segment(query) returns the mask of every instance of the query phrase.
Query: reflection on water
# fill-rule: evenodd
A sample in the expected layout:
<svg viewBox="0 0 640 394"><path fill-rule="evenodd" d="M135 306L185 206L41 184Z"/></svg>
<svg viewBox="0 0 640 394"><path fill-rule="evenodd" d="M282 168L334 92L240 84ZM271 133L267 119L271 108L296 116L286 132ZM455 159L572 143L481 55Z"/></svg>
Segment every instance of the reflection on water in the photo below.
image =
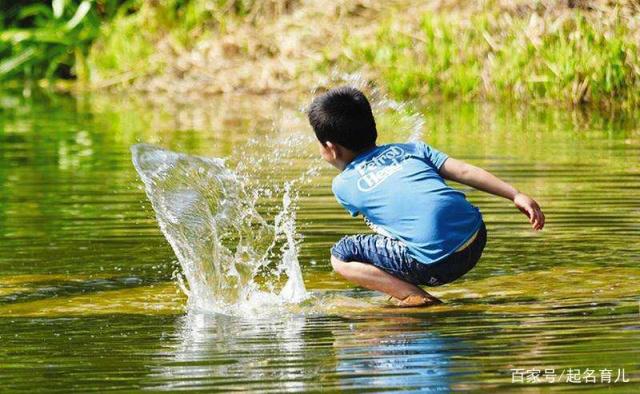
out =
<svg viewBox="0 0 640 394"><path fill-rule="evenodd" d="M336 373L346 377L343 387L365 389L372 388L376 390L389 389L400 387L413 390L447 392L451 390L450 373L449 369L452 355L444 338L435 331L411 331L412 325L420 324L419 319L399 317L395 318L383 318L384 325L350 324L351 335L344 337L337 336L334 345L337 351L337 360ZM409 330L399 332L398 327L404 327ZM452 337L446 340L453 341Z"/></svg>
<svg viewBox="0 0 640 394"><path fill-rule="evenodd" d="M206 389L212 391L382 391L403 388L414 391L535 392L592 389L625 393L640 391L640 336L638 284L640 277L640 135L637 118L630 116L489 105L431 105L424 108L422 122L403 109L386 112L379 119L381 142L404 140L416 135L454 156L484 166L537 197L547 212L548 226L539 234L532 233L521 216L508 202L463 188L485 216L490 237L483 260L462 281L433 290L447 304L427 310L400 310L388 307L382 296L350 287L330 271L327 248L344 234L367 231L362 222L348 217L333 199L329 187L334 172L324 165L312 182L299 184L297 224L300 267L311 298L288 311L250 318L184 313L185 299L172 277L179 263L160 231L130 161L129 146L144 141L189 154L229 158L227 163L271 187L285 184L319 163L297 98L229 97L194 107L175 105L149 107L129 99L99 97L74 99L60 96L36 96L28 100L0 93L0 387L3 391L42 388L63 391ZM628 384L511 384L511 369L625 368ZM282 188L258 202L255 211L272 222L282 206ZM297 140L284 152L273 148L289 137Z"/></svg>
<svg viewBox="0 0 640 394"><path fill-rule="evenodd" d="M378 390L402 387L415 390L450 391L450 366L453 353L449 350L456 338L443 338L433 330L419 330L421 319L401 316L391 317L380 316L375 324L362 318L352 319L325 316L285 315L249 319L226 315L191 312L176 321L176 340L167 344L157 355L162 365L150 373L151 389L158 390L221 388L227 385L244 388L283 391L301 391L311 389L321 382L323 389ZM227 359L230 352L238 356L232 360Z"/></svg>
<svg viewBox="0 0 640 394"><path fill-rule="evenodd" d="M164 358L169 357L170 362L163 361L163 366L152 372L151 379L159 384L154 389L172 390L180 388L192 388L221 387L225 385L236 384L241 386L259 388L264 384L271 384L281 389L304 389L304 380L309 379L308 372L302 365L313 352L306 345L302 336L306 321L305 316L274 316L267 318L248 319L229 315L189 312L177 321L177 341L165 347L158 356ZM232 359L227 358L229 354L237 355Z"/></svg>

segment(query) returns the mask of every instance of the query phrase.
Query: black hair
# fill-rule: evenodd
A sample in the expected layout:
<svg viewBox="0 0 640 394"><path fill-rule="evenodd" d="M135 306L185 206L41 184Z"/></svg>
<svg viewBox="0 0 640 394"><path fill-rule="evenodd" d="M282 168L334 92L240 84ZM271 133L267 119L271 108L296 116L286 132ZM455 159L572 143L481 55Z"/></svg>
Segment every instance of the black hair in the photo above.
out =
<svg viewBox="0 0 640 394"><path fill-rule="evenodd" d="M357 89L347 86L342 86L331 90L315 98L309 107L308 114L309 121L319 141L324 144L328 141L339 144L348 149L357 152L374 145L377 138L377 131L374 117L369 102L363 93Z"/></svg>

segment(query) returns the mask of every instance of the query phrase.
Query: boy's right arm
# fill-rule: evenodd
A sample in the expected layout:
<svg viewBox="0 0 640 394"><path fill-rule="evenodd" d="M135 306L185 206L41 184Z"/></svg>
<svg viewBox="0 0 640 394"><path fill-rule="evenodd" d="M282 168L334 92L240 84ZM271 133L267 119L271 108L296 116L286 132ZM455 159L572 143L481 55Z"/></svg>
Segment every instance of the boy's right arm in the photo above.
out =
<svg viewBox="0 0 640 394"><path fill-rule="evenodd" d="M529 218L530 223L535 230L541 230L545 222L545 218L540 207L537 202L528 196L520 192L511 185L495 176L488 171L456 159L448 158L442 165L439 170L440 175L447 179L455 181L495 195L503 197L513 201L516 207Z"/></svg>

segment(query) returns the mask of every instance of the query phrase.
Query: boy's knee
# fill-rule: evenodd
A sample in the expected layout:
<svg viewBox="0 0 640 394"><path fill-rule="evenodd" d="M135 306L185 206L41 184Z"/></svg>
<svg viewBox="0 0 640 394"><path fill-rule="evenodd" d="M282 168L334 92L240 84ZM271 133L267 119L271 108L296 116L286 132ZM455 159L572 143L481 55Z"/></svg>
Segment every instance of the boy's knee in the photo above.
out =
<svg viewBox="0 0 640 394"><path fill-rule="evenodd" d="M333 270L337 273L342 275L343 274L346 267L347 263L339 259L332 255L331 256L331 263Z"/></svg>

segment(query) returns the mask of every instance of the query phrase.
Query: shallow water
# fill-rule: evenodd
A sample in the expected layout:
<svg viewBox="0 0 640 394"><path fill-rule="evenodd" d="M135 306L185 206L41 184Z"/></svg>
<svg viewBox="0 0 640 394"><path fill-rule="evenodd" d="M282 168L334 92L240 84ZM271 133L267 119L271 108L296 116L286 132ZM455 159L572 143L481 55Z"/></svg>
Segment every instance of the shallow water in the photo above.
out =
<svg viewBox="0 0 640 394"><path fill-rule="evenodd" d="M333 199L328 188L334 171L316 160L310 132L297 110L300 100L249 97L215 100L198 107L175 104L147 105L128 98L108 97L71 98L38 95L27 100L5 92L0 97L0 383L2 390L162 390L199 389L215 391L297 391L325 389L347 391L552 391L583 390L629 392L640 391L640 301L638 295L640 242L640 135L638 119L617 115L483 105L431 105L423 108L424 132L420 138L457 157L488 168L538 198L549 220L544 232L532 233L525 219L506 201L463 188L484 214L489 234L488 247L479 265L459 282L432 290L447 304L429 309L401 310L388 307L383 296L348 286L330 271L327 248L344 234L367 230L361 221L349 218ZM310 298L299 304L241 316L185 312L186 298L176 285L177 260L159 228L130 159L129 146L144 141L177 151L215 157L229 157L228 163L242 166L263 184L280 186L319 164L322 171L308 183L300 184L296 226L300 237L298 258ZM387 114L379 119L382 142L410 139L416 130L397 123L407 121L403 114ZM276 193L257 208L266 219L273 219L282 207L281 194ZM528 376L534 369L549 370L537 383L513 383L524 370ZM579 372L580 383L566 383L571 370ZM611 384L601 383L604 369L612 370ZM619 370L624 370L626 382L617 381Z"/></svg>

